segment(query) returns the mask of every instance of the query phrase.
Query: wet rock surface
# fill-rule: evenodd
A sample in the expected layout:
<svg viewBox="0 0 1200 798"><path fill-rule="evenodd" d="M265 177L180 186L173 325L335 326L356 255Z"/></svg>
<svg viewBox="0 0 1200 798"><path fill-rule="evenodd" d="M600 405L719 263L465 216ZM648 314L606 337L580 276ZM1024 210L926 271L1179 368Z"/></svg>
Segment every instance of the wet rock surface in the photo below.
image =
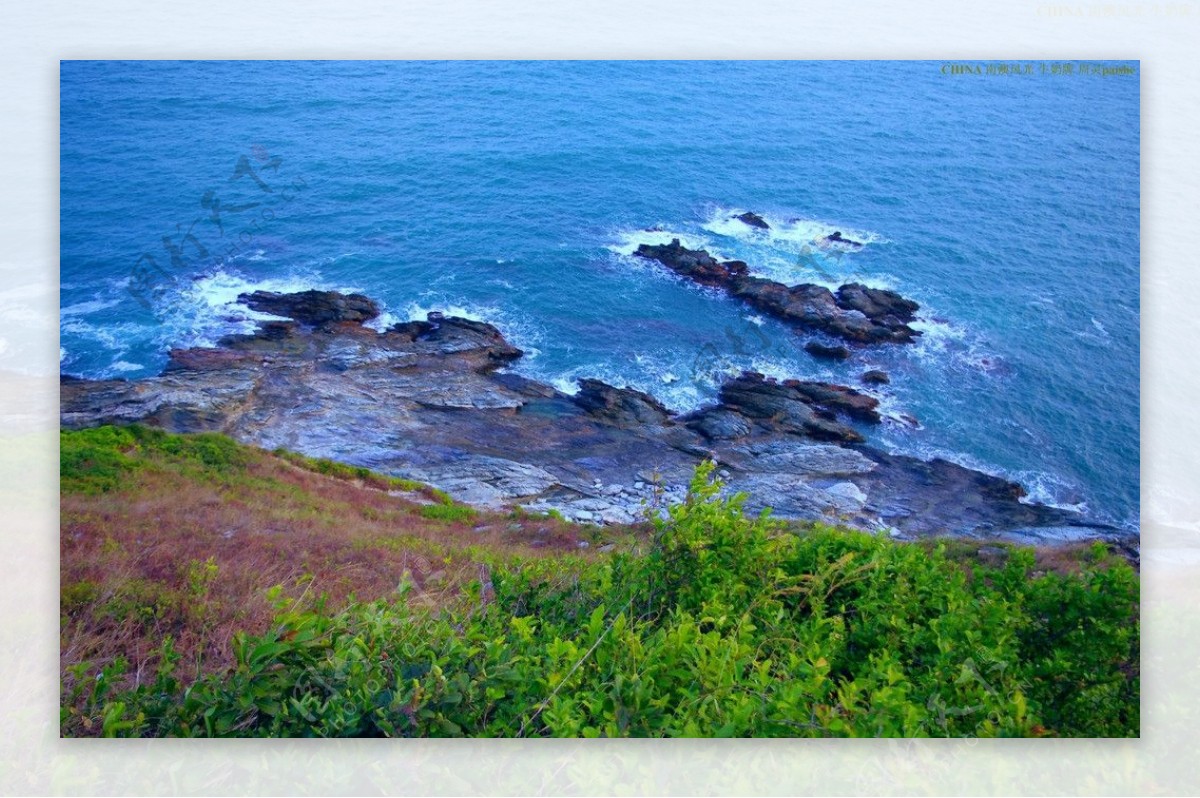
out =
<svg viewBox="0 0 1200 798"><path fill-rule="evenodd" d="M759 215L753 212L746 212L733 217L749 226L761 229L769 229L770 225Z"/></svg>
<svg viewBox="0 0 1200 798"><path fill-rule="evenodd" d="M1042 529L1048 541L1119 537L1118 532L1065 511L1023 502L1019 485L940 460L928 461L885 453L865 444L866 433L879 419L876 399L844 386L796 380L777 381L751 371L730 379L721 388L718 404L678 417L649 394L584 378L575 397L499 368L521 356L491 324L435 314L379 332L361 326L374 302L308 293L245 301L294 315L292 321L263 321L255 334L226 337L215 349L175 349L161 375L139 380L84 380L64 375L60 387L62 425L69 428L140 422L179 432L216 431L268 449L282 447L432 484L461 501L485 507L521 506L534 511L556 510L572 520L594 524L629 523L680 499L695 467L703 459L716 458L729 491L746 491L751 511L771 507L776 517L828 520L903 537L954 535L1036 541Z"/></svg>
<svg viewBox="0 0 1200 798"><path fill-rule="evenodd" d="M808 341L804 347L805 351L817 358L836 360L845 360L850 358L851 354L850 350L844 346L829 346L817 341Z"/></svg>
<svg viewBox="0 0 1200 798"><path fill-rule="evenodd" d="M379 307L374 301L360 294L342 294L335 292L312 290L286 294L262 291L239 295L239 300L255 311L288 317L305 324L319 326L344 321L361 323L379 316Z"/></svg>
<svg viewBox="0 0 1200 798"><path fill-rule="evenodd" d="M863 383L871 385L890 384L890 376L884 371L876 369L872 369L865 372L861 375L860 379Z"/></svg>
<svg viewBox="0 0 1200 798"><path fill-rule="evenodd" d="M842 285L836 293L816 284L801 284L790 287L778 282L748 275L748 265L741 261L719 261L704 250L691 250L681 245L678 239L673 239L669 245L640 245L634 254L640 257L657 261L676 273L702 285L723 288L732 296L801 330L822 332L857 344L910 343L921 334L907 324L914 320L918 305L894 292L855 284Z"/></svg>

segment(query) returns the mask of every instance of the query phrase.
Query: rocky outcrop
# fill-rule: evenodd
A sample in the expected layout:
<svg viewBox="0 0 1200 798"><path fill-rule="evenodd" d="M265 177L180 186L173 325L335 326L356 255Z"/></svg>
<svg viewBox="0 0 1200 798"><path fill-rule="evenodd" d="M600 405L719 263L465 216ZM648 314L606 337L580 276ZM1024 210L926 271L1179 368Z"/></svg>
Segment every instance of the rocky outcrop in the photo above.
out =
<svg viewBox="0 0 1200 798"><path fill-rule="evenodd" d="M428 313L427 321L413 321L396 324L386 331L386 335L418 343L434 345L436 353L443 355L473 353L481 356L475 368L495 368L522 357L523 351L510 344L496 328L483 322L456 317L448 317L438 312Z"/></svg>
<svg viewBox="0 0 1200 798"><path fill-rule="evenodd" d="M851 418L873 424L880 423L881 417L877 411L879 400L848 387L834 384L809 381L786 380L781 383L796 392L806 401L816 407L832 412L845 414Z"/></svg>
<svg viewBox="0 0 1200 798"><path fill-rule="evenodd" d="M770 229L770 225L759 215L753 212L746 212L734 217L736 219L746 224L746 225L760 229Z"/></svg>
<svg viewBox="0 0 1200 798"><path fill-rule="evenodd" d="M741 261L718 261L705 250L692 250L682 246L677 238L668 245L640 245L634 255L658 261L675 272L699 284L723 288L732 296L801 330L822 332L851 342L863 344L912 342L920 333L909 325L920 306L894 292L852 284L843 285L836 294L825 287L813 284L801 284L790 287L775 281L749 276L747 264Z"/></svg>
<svg viewBox="0 0 1200 798"><path fill-rule="evenodd" d="M780 382L755 372L746 372L722 385L720 395L722 406L745 416L774 424L799 425L813 437L846 442L858 442L863 439L859 432L832 421L842 415L870 423L879 423L878 400L847 387L817 382L787 380Z"/></svg>
<svg viewBox="0 0 1200 798"><path fill-rule="evenodd" d="M819 244L827 246L833 244L841 245L848 248L854 249L858 249L862 247L864 243L851 240L843 237L840 231L834 231L834 232L818 240Z"/></svg>
<svg viewBox="0 0 1200 798"><path fill-rule="evenodd" d="M847 360L851 355L850 350L844 346L829 346L816 341L808 341L804 347L805 351L815 357L823 359L840 360Z"/></svg>
<svg viewBox="0 0 1200 798"><path fill-rule="evenodd" d="M238 299L253 310L294 319L304 324L315 326L323 326L341 322L363 323L377 317L380 311L378 305L368 297L358 294L342 294L330 291L309 290L302 292L286 294L262 291L239 295Z"/></svg>
<svg viewBox="0 0 1200 798"><path fill-rule="evenodd" d="M859 344L898 343L910 343L920 334L903 320L890 313L870 315L858 308L842 303L839 297L825 287L813 284L800 284L789 288L781 283L761 278L745 277L730 284L730 293L754 307L801 329L819 331Z"/></svg>
<svg viewBox="0 0 1200 798"><path fill-rule="evenodd" d="M578 380L580 389L574 398L574 402L594 417L623 426L656 426L670 423L671 414L668 409L650 395L630 388L615 388L598 380L585 378Z"/></svg>
<svg viewBox="0 0 1200 798"><path fill-rule="evenodd" d="M890 383L890 378L888 374L881 370L873 369L865 372L859 377L863 383L871 385L881 385Z"/></svg>
<svg viewBox="0 0 1200 798"><path fill-rule="evenodd" d="M263 321L253 335L228 336L214 349L175 349L162 375L136 381L61 379L61 425L74 427L141 422L180 432L219 431L267 449L281 447L433 484L461 501L488 507L522 506L534 511L554 509L577 521L600 524L634 522L679 499L697 463L715 458L729 491L745 491L751 511L770 507L778 517L832 520L901 537L948 535L1036 538L1039 528L1053 529L1054 540L1117 536L1113 530L1087 523L1076 514L1021 502L1020 486L943 461L925 462L882 452L865 445L861 425L879 422L876 400L851 388L826 383L771 379L750 371L725 382L716 405L676 418L651 395L585 378L573 398L545 384L497 369L521 356L494 326L437 314L376 333L353 318L370 305L338 295L315 298L309 292L270 299L272 311L294 313L292 321Z"/></svg>
<svg viewBox="0 0 1200 798"><path fill-rule="evenodd" d="M897 325L913 321L920 305L889 290L872 288L856 283L841 285L836 294L838 306L844 310L850 311L857 310L867 317L885 325Z"/></svg>
<svg viewBox="0 0 1200 798"><path fill-rule="evenodd" d="M703 435L707 439L714 441L736 439L750 435L754 428L749 418L736 411L723 406L719 406L702 410L685 417L687 426Z"/></svg>
<svg viewBox="0 0 1200 798"><path fill-rule="evenodd" d="M722 262L716 260L706 250L691 250L681 245L679 239L675 237L670 244L660 245L640 245L634 254L640 257L658 261L676 273L702 285L728 288L734 281L747 277L749 267L744 262L734 260Z"/></svg>

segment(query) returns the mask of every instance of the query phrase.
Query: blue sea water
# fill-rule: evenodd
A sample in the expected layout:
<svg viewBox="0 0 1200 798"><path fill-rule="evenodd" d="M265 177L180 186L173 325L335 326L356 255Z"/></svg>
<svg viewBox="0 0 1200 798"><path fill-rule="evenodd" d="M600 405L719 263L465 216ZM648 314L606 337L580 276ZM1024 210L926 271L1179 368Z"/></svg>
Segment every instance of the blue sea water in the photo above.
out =
<svg viewBox="0 0 1200 798"><path fill-rule="evenodd" d="M895 451L948 458L1023 482L1035 500L1085 509L1091 516L1137 528L1139 485L1139 78L1062 74L946 75L938 62L63 62L61 66L61 370L78 376L134 378L159 372L171 347L208 345L259 317L233 302L246 290L354 289L384 302L383 324L441 310L488 320L528 353L513 370L573 390L577 375L638 387L681 411L711 400L723 374L744 370L852 384L867 366L887 369L893 382L878 391L890 420L867 432L873 442ZM815 360L802 349L806 338L716 292L698 288L630 255L636 245L672 239L747 261L754 272L785 282L862 283L892 288L920 302L923 336L914 347L877 347L843 365ZM834 229L866 246L841 254L813 245ZM729 218L745 209L762 213L773 229L759 232Z"/></svg>

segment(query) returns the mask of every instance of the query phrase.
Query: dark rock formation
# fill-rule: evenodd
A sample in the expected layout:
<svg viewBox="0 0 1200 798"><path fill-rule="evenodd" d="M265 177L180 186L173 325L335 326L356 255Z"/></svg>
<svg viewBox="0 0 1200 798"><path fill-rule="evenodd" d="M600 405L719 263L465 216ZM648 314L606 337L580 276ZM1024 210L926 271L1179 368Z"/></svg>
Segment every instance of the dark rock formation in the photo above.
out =
<svg viewBox="0 0 1200 798"><path fill-rule="evenodd" d="M915 312L919 309L919 305L891 291L871 288L855 283L842 285L837 292L837 305L844 310L856 310L871 319L879 320L880 323L891 324L913 321Z"/></svg>
<svg viewBox="0 0 1200 798"><path fill-rule="evenodd" d="M336 292L311 290L303 292L287 294L261 291L239 295L238 300L256 311L287 317L312 326L323 326L339 322L355 322L360 324L379 316L379 309L376 303L367 297L359 294L344 295Z"/></svg>
<svg viewBox="0 0 1200 798"><path fill-rule="evenodd" d="M640 245L634 254L640 257L656 260L669 268L673 271L702 285L726 287L735 279L743 277L747 274L747 265L740 261L717 262L706 250L691 250L681 245L679 239L675 237L669 245Z"/></svg>
<svg viewBox="0 0 1200 798"><path fill-rule="evenodd" d="M307 292L267 299L271 308L295 313L296 322L262 322L256 334L227 337L218 348L173 350L169 366L158 376L136 381L61 379L61 424L67 428L140 422L179 432L218 431L267 449L282 447L431 483L464 502L496 508L518 504L532 510L557 509L569 518L590 523L628 523L659 503L678 501L697 462L710 456L720 461L729 491L746 491L750 511L771 507L778 517L834 520L870 530L889 529L894 536L965 535L1022 540L1122 539L1116 531L1086 522L1076 514L1021 502L1018 485L940 460L929 462L880 452L863 444L863 435L841 419L878 422L875 400L845 386L790 380L779 382L750 372L725 382L719 404L678 419L649 394L585 379L575 398L522 376L497 372L497 366L521 355L492 325L435 314L378 333L355 322L375 303Z"/></svg>
<svg viewBox="0 0 1200 798"><path fill-rule="evenodd" d="M490 324L458 317L447 317L437 312L428 313L427 321L412 321L399 323L387 329L386 334L390 337L402 338L409 341L434 345L440 354L462 353L478 353L482 355L479 366L496 367L520 358L524 353L509 343L497 329Z"/></svg>
<svg viewBox="0 0 1200 798"><path fill-rule="evenodd" d="M749 226L761 229L770 229L769 224L759 215L753 212L746 212L733 217Z"/></svg>
<svg viewBox="0 0 1200 798"><path fill-rule="evenodd" d="M799 386L818 385L791 381L782 384L755 372L748 372L726 382L720 390L721 405L759 423L760 427L770 431L800 434L817 440L850 443L862 442L864 438L857 430L836 421L836 410L845 410L847 405L828 391L835 404L827 404L815 398ZM813 394L820 395L820 390L813 390Z"/></svg>
<svg viewBox="0 0 1200 798"><path fill-rule="evenodd" d="M890 378L888 374L881 370L868 370L862 374L860 378L863 383L875 385L886 384L890 383Z"/></svg>
<svg viewBox="0 0 1200 798"><path fill-rule="evenodd" d="M862 248L863 243L844 238L839 230L819 239L818 243L825 245L834 244L838 244L852 248Z"/></svg>
<svg viewBox="0 0 1200 798"><path fill-rule="evenodd" d="M627 426L650 426L663 425L670 422L671 412L651 395L629 388L614 388L597 379L579 379L580 390L574 398L575 403L593 416L615 424Z"/></svg>
<svg viewBox="0 0 1200 798"><path fill-rule="evenodd" d="M770 280L749 276L747 265L741 261L718 261L705 250L692 250L682 246L677 238L668 245L640 245L634 254L658 261L675 272L702 285L720 287L748 304L797 328L822 332L856 343L912 342L920 333L907 325L919 306L894 292L850 284L841 287L836 295L828 289L814 284L800 284L792 287Z"/></svg>
<svg viewBox="0 0 1200 798"><path fill-rule="evenodd" d="M706 438L710 440L724 440L741 438L751 434L752 426L748 418L738 412L719 406L712 408L707 408L687 416L685 420L687 426L701 433Z"/></svg>
<svg viewBox="0 0 1200 798"><path fill-rule="evenodd" d="M880 423L880 417L877 411L878 400L845 386L819 382L791 380L785 380L782 384L796 392L806 401L817 407L830 411L844 413L852 418L870 423Z"/></svg>
<svg viewBox="0 0 1200 798"><path fill-rule="evenodd" d="M805 344L805 351L814 356L819 358L837 360L847 360L851 355L850 350L844 346L828 346L817 341L810 341Z"/></svg>

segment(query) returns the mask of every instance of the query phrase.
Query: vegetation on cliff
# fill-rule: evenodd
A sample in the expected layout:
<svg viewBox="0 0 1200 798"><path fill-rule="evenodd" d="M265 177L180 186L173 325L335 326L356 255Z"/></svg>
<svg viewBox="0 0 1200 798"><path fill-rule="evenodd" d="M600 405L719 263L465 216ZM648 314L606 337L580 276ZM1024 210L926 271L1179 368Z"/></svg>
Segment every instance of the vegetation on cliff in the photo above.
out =
<svg viewBox="0 0 1200 798"><path fill-rule="evenodd" d="M993 736L997 735L1124 736L1138 735L1138 579L1132 567L1099 545L1049 551L964 541L906 544L819 524L788 524L743 512L741 496L723 496L708 464L699 468L685 500L654 523L600 530L567 525L558 519L473 511L419 485L288 453L267 453L216 435L177 436L139 426L62 433L62 734L69 735L164 736Z"/></svg>

